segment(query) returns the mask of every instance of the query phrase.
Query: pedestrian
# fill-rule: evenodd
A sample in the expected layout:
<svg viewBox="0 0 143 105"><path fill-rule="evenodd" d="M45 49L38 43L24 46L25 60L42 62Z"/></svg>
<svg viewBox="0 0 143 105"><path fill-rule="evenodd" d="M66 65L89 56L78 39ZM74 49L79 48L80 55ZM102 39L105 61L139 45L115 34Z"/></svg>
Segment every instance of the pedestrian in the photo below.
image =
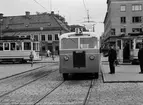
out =
<svg viewBox="0 0 143 105"><path fill-rule="evenodd" d="M50 50L47 50L47 57L50 57L50 52L51 54Z"/></svg>
<svg viewBox="0 0 143 105"><path fill-rule="evenodd" d="M54 51L52 50L51 52L51 56L54 61Z"/></svg>
<svg viewBox="0 0 143 105"><path fill-rule="evenodd" d="M29 59L30 57L31 67L33 67L33 60L34 56L32 52L30 52Z"/></svg>
<svg viewBox="0 0 143 105"><path fill-rule="evenodd" d="M142 70L138 73L143 73L143 45L141 43L139 47L140 47L140 48L138 52L138 58L140 66L140 70Z"/></svg>
<svg viewBox="0 0 143 105"><path fill-rule="evenodd" d="M114 45L111 45L108 53L108 58L110 70L110 74L114 74L115 72L115 62L117 59L117 55Z"/></svg>

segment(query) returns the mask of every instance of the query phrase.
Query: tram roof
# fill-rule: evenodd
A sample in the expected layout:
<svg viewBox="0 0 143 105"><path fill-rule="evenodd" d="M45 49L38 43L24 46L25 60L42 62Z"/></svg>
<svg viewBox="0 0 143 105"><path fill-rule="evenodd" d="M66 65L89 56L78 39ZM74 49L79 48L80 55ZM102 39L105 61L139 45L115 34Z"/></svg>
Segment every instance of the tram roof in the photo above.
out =
<svg viewBox="0 0 143 105"><path fill-rule="evenodd" d="M70 33L65 33L60 36L59 36L62 40L62 38L66 38L72 36L70 37L75 37L78 36L76 37L81 36L85 36L90 35L92 37L97 37L96 33L94 32L82 32L82 34L76 34L76 32L68 32Z"/></svg>

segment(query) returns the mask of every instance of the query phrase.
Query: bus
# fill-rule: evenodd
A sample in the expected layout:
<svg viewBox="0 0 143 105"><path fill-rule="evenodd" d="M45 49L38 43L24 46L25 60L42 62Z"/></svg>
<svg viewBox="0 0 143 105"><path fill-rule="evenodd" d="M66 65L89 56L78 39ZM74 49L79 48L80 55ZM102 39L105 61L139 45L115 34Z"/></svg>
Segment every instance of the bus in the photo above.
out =
<svg viewBox="0 0 143 105"><path fill-rule="evenodd" d="M64 80L67 80L69 76L69 74L82 73L89 73L93 75L97 78L98 78L100 65L100 57L99 46L99 42L98 38L94 32L83 32L79 30L75 32L66 33L59 36L59 43L60 49L59 47L60 55L60 67L59 71L63 76Z"/></svg>

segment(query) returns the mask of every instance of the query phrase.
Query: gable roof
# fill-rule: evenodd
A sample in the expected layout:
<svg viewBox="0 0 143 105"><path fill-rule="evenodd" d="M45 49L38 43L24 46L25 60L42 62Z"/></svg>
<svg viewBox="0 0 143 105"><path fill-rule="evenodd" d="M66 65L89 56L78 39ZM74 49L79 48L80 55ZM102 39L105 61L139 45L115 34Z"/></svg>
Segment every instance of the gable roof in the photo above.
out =
<svg viewBox="0 0 143 105"><path fill-rule="evenodd" d="M69 31L67 24L56 17L55 18L55 14L40 14L38 15L31 15L25 16L27 15L17 16L11 16L3 17L3 22L2 26L3 32L14 31L34 31L36 30L37 31L42 29L40 28L41 26L43 31L50 30L62 30Z"/></svg>

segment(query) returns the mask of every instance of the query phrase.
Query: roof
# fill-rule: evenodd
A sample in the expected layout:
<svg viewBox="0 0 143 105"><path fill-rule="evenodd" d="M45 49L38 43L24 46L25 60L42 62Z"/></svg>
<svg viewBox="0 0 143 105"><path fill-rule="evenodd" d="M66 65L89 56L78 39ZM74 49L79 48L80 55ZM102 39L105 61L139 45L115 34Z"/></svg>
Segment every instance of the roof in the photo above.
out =
<svg viewBox="0 0 143 105"><path fill-rule="evenodd" d="M55 14L40 14L38 15L33 15L25 16L27 15L17 16L7 16L3 17L3 32L12 31L12 30L16 31L14 30L21 31L25 31L29 30L27 31L34 30L60 30L60 29L63 30L67 31L69 30L65 22L62 21L56 17L55 18Z"/></svg>

